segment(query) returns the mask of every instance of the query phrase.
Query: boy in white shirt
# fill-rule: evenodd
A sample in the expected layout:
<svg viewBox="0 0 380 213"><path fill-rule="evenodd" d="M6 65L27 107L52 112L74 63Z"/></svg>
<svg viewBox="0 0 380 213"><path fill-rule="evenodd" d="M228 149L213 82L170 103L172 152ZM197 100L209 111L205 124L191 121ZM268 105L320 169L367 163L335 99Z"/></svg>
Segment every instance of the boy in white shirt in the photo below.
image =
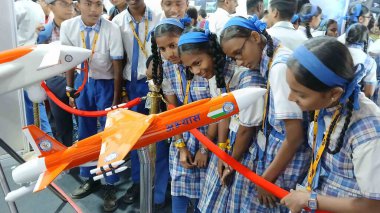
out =
<svg viewBox="0 0 380 213"><path fill-rule="evenodd" d="M120 103L122 67L122 61L124 57L121 36L119 28L113 23L101 17L103 10L103 4L102 0L79 0L78 5L81 15L63 22L61 26L61 35L60 39L62 44L86 48L92 50L92 54L88 60L89 64L89 71L88 80L84 88L75 102L78 109L90 111L101 110ZM94 190L100 186L100 182L94 182L90 174L90 170L95 167L80 167L80 175L89 179L72 193L72 197L79 199L91 194ZM116 174L105 178L107 183L104 198L104 211L114 211L117 207L116 188L112 185L120 179ZM98 132L97 123L97 118L78 117L79 129L78 127L79 140L92 136ZM74 88L74 69L67 72L67 85L66 89L70 99L70 104L74 107L74 99L73 94ZM75 82L76 88L81 85L84 77L84 72L80 72ZM102 130L105 125L106 117L100 117L99 120Z"/></svg>

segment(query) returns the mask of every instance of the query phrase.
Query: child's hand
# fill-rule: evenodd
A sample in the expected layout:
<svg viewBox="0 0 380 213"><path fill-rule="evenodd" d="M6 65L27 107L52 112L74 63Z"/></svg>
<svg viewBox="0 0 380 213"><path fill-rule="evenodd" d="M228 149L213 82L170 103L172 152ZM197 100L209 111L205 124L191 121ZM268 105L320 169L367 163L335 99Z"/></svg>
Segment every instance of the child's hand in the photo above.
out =
<svg viewBox="0 0 380 213"><path fill-rule="evenodd" d="M208 153L202 154L200 150L198 150L195 156L194 162L193 165L198 167L199 168L206 168L207 166L208 157Z"/></svg>
<svg viewBox="0 0 380 213"><path fill-rule="evenodd" d="M224 168L223 173L221 177L221 181L222 185L226 187L230 186L233 180L235 172L235 170L234 170L229 166L223 162L224 164L225 170Z"/></svg>
<svg viewBox="0 0 380 213"><path fill-rule="evenodd" d="M192 156L189 150L185 147L179 149L180 155L180 162L183 167L187 169L190 169L194 167L193 157Z"/></svg>
<svg viewBox="0 0 380 213"><path fill-rule="evenodd" d="M259 199L260 204L264 204L266 207L271 208L277 207L276 206L277 198L272 194L268 192L262 188L258 186L256 186L256 190L258 195L257 196L258 200Z"/></svg>
<svg viewBox="0 0 380 213"><path fill-rule="evenodd" d="M69 104L72 108L76 108L75 99L70 97L69 98Z"/></svg>
<svg viewBox="0 0 380 213"><path fill-rule="evenodd" d="M286 206L292 213L297 213L302 211L302 209L308 206L308 201L310 197L310 192L297 190L290 190L290 194L289 194L281 200L281 204Z"/></svg>

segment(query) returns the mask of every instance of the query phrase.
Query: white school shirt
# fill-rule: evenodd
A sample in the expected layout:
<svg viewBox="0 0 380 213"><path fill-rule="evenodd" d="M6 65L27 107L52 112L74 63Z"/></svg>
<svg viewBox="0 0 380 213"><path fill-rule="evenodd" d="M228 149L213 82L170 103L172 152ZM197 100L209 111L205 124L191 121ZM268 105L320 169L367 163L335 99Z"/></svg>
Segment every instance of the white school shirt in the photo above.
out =
<svg viewBox="0 0 380 213"><path fill-rule="evenodd" d="M231 15L225 10L221 8L217 8L217 9L214 14L210 15L210 16L208 19L208 24L210 32L215 33L218 37L219 38L224 26L228 21L231 17Z"/></svg>
<svg viewBox="0 0 380 213"><path fill-rule="evenodd" d="M276 38L281 41L281 44L290 49L293 50L299 46L305 41L308 40L305 34L303 34L296 30L291 22L285 21L281 21L276 23L273 26L267 30L268 34L273 37Z"/></svg>
<svg viewBox="0 0 380 213"><path fill-rule="evenodd" d="M14 3L17 27L17 46L21 46L32 45L36 44L38 34L36 33L36 29L39 24L45 24L45 15L40 5L30 0L19 0Z"/></svg>
<svg viewBox="0 0 380 213"><path fill-rule="evenodd" d="M96 25L91 27L94 29L90 32L90 45L92 50L93 40L97 31L98 37L96 44L95 51L91 59L90 55L90 61L89 65L90 69L89 76L94 79L114 79L114 75L113 71L112 60L122 60L124 55L123 52L122 41L120 31L118 27L113 23L101 17ZM82 40L81 33L83 30L85 40L87 33L85 30L85 26L80 15L71 19L64 21L61 25L60 40L63 45L67 45L79 47L84 47Z"/></svg>
<svg viewBox="0 0 380 213"><path fill-rule="evenodd" d="M132 61L133 53L134 35L129 23L133 23L135 29L136 25L134 19L127 9L120 13L112 20L115 24L119 26L121 33L123 42L124 50L127 56L127 63L123 71L123 78L127 80L131 81L131 77ZM152 10L146 6L145 13L141 21L139 23L138 36L143 44L145 39L146 41L145 49L148 56L152 54L151 51L151 42L149 36L145 37L145 20L148 20L148 33L152 31L159 22L161 20L162 14ZM140 79L146 78L146 57L139 47L139 55L137 69L137 80L142 80Z"/></svg>
<svg viewBox="0 0 380 213"><path fill-rule="evenodd" d="M376 85L377 83L377 78L376 74L377 70L377 65L375 60L367 55L367 54L360 49L351 47L348 48L350 52L354 62L354 65L358 65L360 63L364 65L366 70L368 70L370 71L366 73L363 79L364 84L367 85ZM369 59L369 61L366 60Z"/></svg>
<svg viewBox="0 0 380 213"><path fill-rule="evenodd" d="M271 67L269 75L269 79L272 93L273 97L273 103L275 107L275 114L274 116L276 120L280 120L289 119L289 115L295 116L291 119L303 119L302 115L302 111L298 105L294 102L288 100L290 92L290 88L286 80L286 75L287 65L284 63L277 63ZM275 52L275 57L281 57L291 55L292 51L285 47L279 47L276 53ZM277 131L281 132L278 128Z"/></svg>

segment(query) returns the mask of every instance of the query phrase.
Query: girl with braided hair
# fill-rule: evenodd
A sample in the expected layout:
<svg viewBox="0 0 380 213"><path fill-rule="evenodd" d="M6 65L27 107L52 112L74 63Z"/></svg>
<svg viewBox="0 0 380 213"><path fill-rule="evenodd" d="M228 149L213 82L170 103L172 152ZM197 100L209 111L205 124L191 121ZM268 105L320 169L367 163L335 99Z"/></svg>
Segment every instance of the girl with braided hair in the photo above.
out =
<svg viewBox="0 0 380 213"><path fill-rule="evenodd" d="M308 39L312 38L313 36L311 32L311 28L315 30L316 29L317 29L321 21L322 11L322 10L319 6L310 4L311 3L308 3L303 5L299 13L301 24L298 29L301 33L305 34Z"/></svg>
<svg viewBox="0 0 380 213"><path fill-rule="evenodd" d="M249 87L265 87L265 82L258 71L238 68L233 61L227 60L217 40L216 35L199 29L194 29L180 36L179 47L180 56L184 65L188 67L195 76L202 76L210 80L209 81L212 96L217 96L224 92L228 92L239 89ZM201 212L240 212L245 188L251 183L246 179L240 174L236 173L226 164L221 161L213 154L212 154L206 177L205 184L198 207ZM262 110L264 99L248 109L240 112L238 116L234 116L230 119L225 119L217 124L218 138L218 146L250 169L255 169L254 158L256 131L261 121L261 113L257 113L256 109Z"/></svg>
<svg viewBox="0 0 380 213"><path fill-rule="evenodd" d="M305 183L306 189L292 191L289 195L282 199L281 203L285 205L293 212L301 212L302 208L308 207L312 210L322 210L330 212L378 212L380 208L380 188L378 181L380 170L378 157L380 153L380 109L360 91L359 83L364 71L362 64L355 67L352 58L347 48L335 39L328 37L319 37L310 40L295 50L292 57L288 62L287 81L291 89L289 100L294 101L305 111L315 111L314 121L310 123L308 144L313 148L313 155L308 176Z"/></svg>
<svg viewBox="0 0 380 213"><path fill-rule="evenodd" d="M256 16L248 18L238 17L231 18L224 28L221 35L221 44L224 52L230 57L236 60L237 65L242 65L251 69L259 68L262 75L267 81L268 92L266 96L265 106L261 108L263 122L257 135L257 142L255 160L257 164L256 172L267 180L287 190L295 188L297 183L300 183L305 177L307 170L306 168L310 158L310 149L303 143L306 136L304 129L308 126L303 124L304 115L299 107L294 103L286 99L290 91L289 87L285 80L286 68L286 62L291 54L290 50L280 45L278 39L272 39L266 31L266 25L259 20ZM278 205L277 200L273 195L260 188L251 184L246 191L245 198L242 209L248 212L288 212L286 207Z"/></svg>
<svg viewBox="0 0 380 213"><path fill-rule="evenodd" d="M198 76L193 77L190 73L181 63L178 53L178 41L185 28L184 23L187 20L179 20L172 18L162 19L156 27L151 37L153 60L153 74L156 84L162 84L162 89L166 100L171 104L175 106L179 106L210 97L209 87L206 79ZM189 203L191 199L195 199L195 207L200 196L207 167L208 155L207 151L193 135L189 132L185 132L174 137L176 139L171 143L169 153L169 167L171 178L172 212L186 212ZM207 130L207 125L198 129L205 134Z"/></svg>
<svg viewBox="0 0 380 213"><path fill-rule="evenodd" d="M356 3L349 8L347 15L348 20L346 23L346 29L347 29L353 24L358 23L362 24L367 27L371 19L372 18L371 13L367 6L366 6L361 3ZM344 44L346 40L346 33L345 33L338 37L338 40Z"/></svg>
<svg viewBox="0 0 380 213"><path fill-rule="evenodd" d="M361 83L363 91L368 98L372 97L375 91L377 84L377 66L376 62L367 52L368 45L369 41L369 31L366 26L358 23L350 26L346 34L346 45L348 48L354 61L354 65L360 64L364 64L365 71L362 77Z"/></svg>

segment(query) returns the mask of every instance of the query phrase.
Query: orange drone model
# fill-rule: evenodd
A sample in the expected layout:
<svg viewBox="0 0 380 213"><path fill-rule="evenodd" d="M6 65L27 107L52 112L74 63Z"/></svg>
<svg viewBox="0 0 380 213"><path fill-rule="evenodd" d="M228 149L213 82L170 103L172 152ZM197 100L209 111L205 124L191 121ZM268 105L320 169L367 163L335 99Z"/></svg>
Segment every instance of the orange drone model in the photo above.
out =
<svg viewBox="0 0 380 213"><path fill-rule="evenodd" d="M125 156L133 149L137 149L148 145L171 137L180 133L216 122L224 118L229 117L248 107L264 97L266 90L259 88L247 88L220 95L221 96L215 98L202 100L158 114L145 115L125 109L117 109L108 113L106 124L104 131L88 138L82 140L70 147L66 147L46 134L35 126L24 127L23 131L35 151L39 152L39 157L29 161L17 167L12 171L12 175L15 182L24 186L7 194L6 201L12 201L32 191L37 192L46 188L62 171L73 168L98 159L98 167L90 172L95 173L103 172L104 173L94 177L95 179L99 179L104 176L123 171L127 167L120 166L124 161ZM104 172L112 168L113 172Z"/></svg>

